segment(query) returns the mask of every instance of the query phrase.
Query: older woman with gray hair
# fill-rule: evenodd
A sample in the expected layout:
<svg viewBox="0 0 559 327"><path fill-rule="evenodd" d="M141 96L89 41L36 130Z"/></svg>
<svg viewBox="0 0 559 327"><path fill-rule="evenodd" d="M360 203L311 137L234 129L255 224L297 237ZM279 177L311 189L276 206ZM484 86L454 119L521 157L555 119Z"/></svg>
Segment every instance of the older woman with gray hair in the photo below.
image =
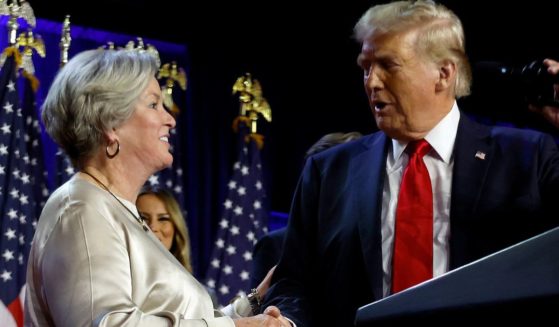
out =
<svg viewBox="0 0 559 327"><path fill-rule="evenodd" d="M34 238L28 264L25 304L25 325L30 326L278 326L288 326L288 322L275 307L266 308L265 314L244 318L251 310L246 298L242 298L220 312L214 312L211 299L206 290L173 256L160 242L140 217L134 204L141 187L152 174L171 165L173 157L169 150L170 130L175 127L175 120L163 107L160 87L155 77L158 69L155 59L148 54L136 51L99 49L82 52L69 61L56 76L43 106L42 117L48 133L69 156L78 173L53 193L43 209Z"/></svg>

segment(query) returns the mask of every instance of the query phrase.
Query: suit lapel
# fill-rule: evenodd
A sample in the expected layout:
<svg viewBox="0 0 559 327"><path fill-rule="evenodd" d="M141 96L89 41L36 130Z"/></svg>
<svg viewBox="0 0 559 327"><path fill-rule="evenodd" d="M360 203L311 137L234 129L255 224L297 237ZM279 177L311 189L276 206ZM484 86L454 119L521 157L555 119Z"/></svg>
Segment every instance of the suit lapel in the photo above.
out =
<svg viewBox="0 0 559 327"><path fill-rule="evenodd" d="M380 222L382 198L382 193L384 181L384 173L386 158L386 147L387 137L382 133L375 133L368 141L367 150L352 158L351 168L354 173L353 186L353 205L358 218L359 233L365 265L375 299L382 299L382 280L383 276L382 267L382 255Z"/></svg>
<svg viewBox="0 0 559 327"><path fill-rule="evenodd" d="M490 129L486 126L474 122L461 113L455 144L453 176L451 198L450 220L452 241L451 246L450 268L454 268L461 265L462 257L459 247L452 245L461 244L460 238L466 237L459 228L462 219L470 219L475 214L479 201L480 194L494 155L494 148L492 145L490 134Z"/></svg>

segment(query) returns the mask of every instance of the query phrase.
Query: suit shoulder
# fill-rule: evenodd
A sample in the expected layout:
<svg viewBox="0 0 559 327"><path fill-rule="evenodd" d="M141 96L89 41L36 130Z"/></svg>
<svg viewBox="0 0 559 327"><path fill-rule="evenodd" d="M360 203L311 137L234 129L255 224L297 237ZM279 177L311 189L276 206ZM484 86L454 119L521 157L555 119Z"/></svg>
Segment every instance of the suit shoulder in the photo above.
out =
<svg viewBox="0 0 559 327"><path fill-rule="evenodd" d="M523 129L514 127L500 126L496 126L491 129L491 137L497 140L498 142L507 144L508 143L517 144L519 143L524 144L528 143L533 144L537 144L543 141L556 143L553 137L549 134L540 131L529 129Z"/></svg>
<svg viewBox="0 0 559 327"><path fill-rule="evenodd" d="M376 133L365 135L357 139L344 143L339 144L331 147L316 154L312 156L318 160L324 160L328 158L344 157L349 156L365 151L371 147L375 142L384 142L385 138L384 134L380 132L376 132Z"/></svg>
<svg viewBox="0 0 559 327"><path fill-rule="evenodd" d="M461 115L459 130L461 130L467 135L474 135L477 137L482 139L488 137L488 138L500 143L520 143L524 144L529 143L538 143L543 140L548 141L552 141L553 137L546 133L531 129L502 125L488 125L478 121L475 117L471 117L467 115Z"/></svg>

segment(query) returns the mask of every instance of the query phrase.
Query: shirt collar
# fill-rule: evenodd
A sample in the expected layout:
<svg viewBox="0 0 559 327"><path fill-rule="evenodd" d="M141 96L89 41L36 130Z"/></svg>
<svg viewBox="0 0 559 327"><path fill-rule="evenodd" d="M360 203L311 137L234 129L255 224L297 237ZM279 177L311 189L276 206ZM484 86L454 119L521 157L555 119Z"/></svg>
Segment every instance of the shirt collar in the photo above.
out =
<svg viewBox="0 0 559 327"><path fill-rule="evenodd" d="M443 161L448 164L452 156L452 151L454 147L460 116L460 113L456 102L455 100L453 106L450 111L425 137L426 141L428 142ZM408 143L406 142L393 139L392 142L392 148L395 160L400 157Z"/></svg>

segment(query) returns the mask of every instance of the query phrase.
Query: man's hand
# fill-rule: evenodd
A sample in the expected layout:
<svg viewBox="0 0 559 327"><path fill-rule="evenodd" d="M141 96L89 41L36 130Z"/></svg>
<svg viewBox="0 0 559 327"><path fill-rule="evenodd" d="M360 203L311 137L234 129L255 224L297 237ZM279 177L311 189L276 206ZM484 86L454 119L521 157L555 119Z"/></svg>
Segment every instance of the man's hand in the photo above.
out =
<svg viewBox="0 0 559 327"><path fill-rule="evenodd" d="M282 316L280 310L274 306L270 306L265 309L263 314L245 318L235 319L234 322L236 327L291 327L291 323L286 318Z"/></svg>

